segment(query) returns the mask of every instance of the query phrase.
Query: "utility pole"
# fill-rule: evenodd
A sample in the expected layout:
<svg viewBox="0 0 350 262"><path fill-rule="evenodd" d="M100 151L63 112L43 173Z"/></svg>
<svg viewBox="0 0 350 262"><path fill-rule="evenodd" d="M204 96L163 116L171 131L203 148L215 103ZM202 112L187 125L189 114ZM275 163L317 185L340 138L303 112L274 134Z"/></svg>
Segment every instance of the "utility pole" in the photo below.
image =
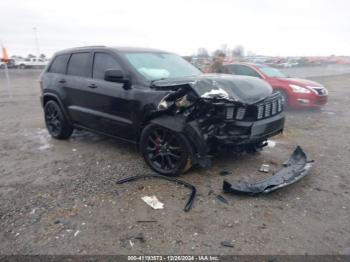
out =
<svg viewBox="0 0 350 262"><path fill-rule="evenodd" d="M36 51L37 57L38 59L40 55L39 50L39 43L37 33L37 29L38 28L34 27L33 28L35 39Z"/></svg>

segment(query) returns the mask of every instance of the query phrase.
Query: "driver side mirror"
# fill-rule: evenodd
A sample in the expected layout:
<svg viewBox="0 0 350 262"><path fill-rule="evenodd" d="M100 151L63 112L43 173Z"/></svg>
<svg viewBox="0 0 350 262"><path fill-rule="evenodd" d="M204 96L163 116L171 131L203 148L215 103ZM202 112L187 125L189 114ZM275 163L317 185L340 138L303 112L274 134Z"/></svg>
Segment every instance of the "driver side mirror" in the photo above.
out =
<svg viewBox="0 0 350 262"><path fill-rule="evenodd" d="M129 89L130 87L130 79L124 75L123 71L118 69L109 69L105 71L104 78L105 81L113 82L118 83L122 83L124 84L124 88Z"/></svg>

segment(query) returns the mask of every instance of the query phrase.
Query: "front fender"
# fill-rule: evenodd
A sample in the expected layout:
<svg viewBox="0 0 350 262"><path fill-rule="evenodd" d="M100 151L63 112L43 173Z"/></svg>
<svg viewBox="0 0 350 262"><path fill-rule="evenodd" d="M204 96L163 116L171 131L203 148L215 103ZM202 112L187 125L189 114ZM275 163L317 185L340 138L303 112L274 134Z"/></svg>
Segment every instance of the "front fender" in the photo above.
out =
<svg viewBox="0 0 350 262"><path fill-rule="evenodd" d="M186 137L193 147L194 151L194 161L202 167L206 167L210 165L210 161L208 160L207 155L209 151L206 141L206 136L202 134L201 130L198 125L197 121L193 121L187 122L186 117L181 115L172 116L164 115L153 119L149 122L152 124L155 124L175 132L182 133Z"/></svg>
<svg viewBox="0 0 350 262"><path fill-rule="evenodd" d="M57 94L53 93L49 92L51 93L44 93L41 100L42 106L44 109L46 101L53 100L58 103L64 115L69 123L70 124L72 125L72 122L70 117L68 113L61 100Z"/></svg>

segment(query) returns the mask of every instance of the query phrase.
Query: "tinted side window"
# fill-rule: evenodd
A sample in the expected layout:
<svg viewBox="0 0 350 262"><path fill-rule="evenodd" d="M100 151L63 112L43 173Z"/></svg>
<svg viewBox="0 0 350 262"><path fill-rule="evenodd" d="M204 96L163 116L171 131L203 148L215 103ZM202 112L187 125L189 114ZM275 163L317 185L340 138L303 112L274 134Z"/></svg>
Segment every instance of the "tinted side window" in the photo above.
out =
<svg viewBox="0 0 350 262"><path fill-rule="evenodd" d="M95 53L94 57L93 74L93 78L98 79L104 79L104 74L107 69L121 69L121 67L117 61L110 55L106 53Z"/></svg>
<svg viewBox="0 0 350 262"><path fill-rule="evenodd" d="M64 74L66 73L66 69L68 58L69 60L69 56L68 54L66 55L59 55L55 57L50 67L49 72L55 73Z"/></svg>
<svg viewBox="0 0 350 262"><path fill-rule="evenodd" d="M230 73L235 74L234 67L234 65L228 64L229 65L224 65L224 67L226 67L229 71Z"/></svg>
<svg viewBox="0 0 350 262"><path fill-rule="evenodd" d="M243 75L256 77L260 77L260 75L254 70L247 66L241 65L233 65L233 72L238 75Z"/></svg>
<svg viewBox="0 0 350 262"><path fill-rule="evenodd" d="M89 77L89 63L90 53L73 53L69 61L68 65L68 69L67 73L70 75L87 77L88 75Z"/></svg>

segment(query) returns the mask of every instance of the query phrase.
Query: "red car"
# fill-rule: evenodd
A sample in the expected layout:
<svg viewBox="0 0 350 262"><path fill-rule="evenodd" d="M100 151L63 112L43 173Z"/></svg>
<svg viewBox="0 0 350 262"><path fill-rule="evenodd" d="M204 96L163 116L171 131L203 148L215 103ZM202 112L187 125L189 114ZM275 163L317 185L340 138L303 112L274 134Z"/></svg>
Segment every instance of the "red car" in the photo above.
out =
<svg viewBox="0 0 350 262"><path fill-rule="evenodd" d="M232 74L239 75L244 75L262 78L270 84L274 90L279 92L283 95L286 105L296 108L314 107L315 108L320 107L328 102L328 90L320 84L316 82L308 80L288 77L287 75L277 69L262 64L244 63L234 63L232 64L226 64L225 67L227 67Z"/></svg>

